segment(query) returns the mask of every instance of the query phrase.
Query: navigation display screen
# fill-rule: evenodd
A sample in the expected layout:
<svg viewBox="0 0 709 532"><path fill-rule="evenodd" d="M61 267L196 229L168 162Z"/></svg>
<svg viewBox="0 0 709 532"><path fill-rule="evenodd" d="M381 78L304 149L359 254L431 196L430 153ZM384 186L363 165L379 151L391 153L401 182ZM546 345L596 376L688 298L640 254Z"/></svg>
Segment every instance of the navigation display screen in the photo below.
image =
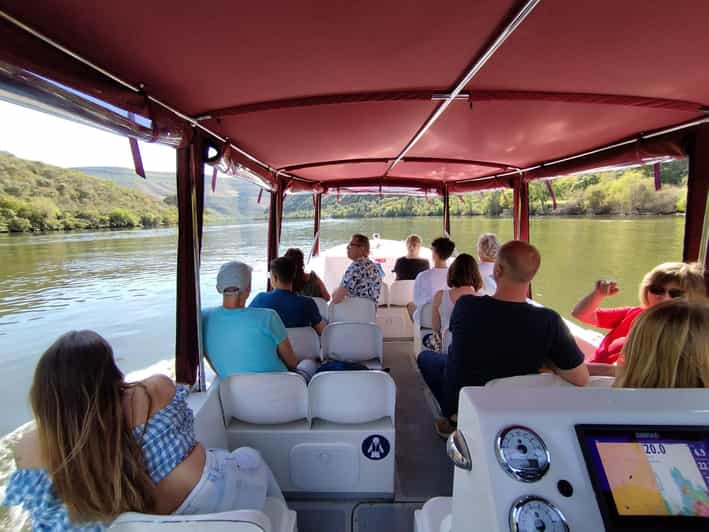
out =
<svg viewBox="0 0 709 532"><path fill-rule="evenodd" d="M642 524L645 529L680 530L709 529L709 427L617 426L577 425L576 429L589 473L607 527L611 530L633 530Z"/></svg>

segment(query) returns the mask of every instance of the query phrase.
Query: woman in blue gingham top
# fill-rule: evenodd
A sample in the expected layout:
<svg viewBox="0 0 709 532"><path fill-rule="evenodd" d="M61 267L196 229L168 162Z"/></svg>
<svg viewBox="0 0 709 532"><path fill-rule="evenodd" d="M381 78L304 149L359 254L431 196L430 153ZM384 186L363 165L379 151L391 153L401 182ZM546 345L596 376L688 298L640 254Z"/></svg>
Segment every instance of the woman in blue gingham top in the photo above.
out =
<svg viewBox="0 0 709 532"><path fill-rule="evenodd" d="M242 448L231 453L216 449L207 449L195 439L193 416L186 402L188 389L159 374L137 383L127 384L114 362L111 347L102 337L90 331L71 331L55 342L41 358L36 369L30 397L38 429L23 436L16 448L17 470L13 473L7 486L4 505L19 505L31 515L33 530L103 530L120 512L131 511L164 514L198 514L240 509L262 509L267 495L283 498L271 471L254 449Z"/></svg>

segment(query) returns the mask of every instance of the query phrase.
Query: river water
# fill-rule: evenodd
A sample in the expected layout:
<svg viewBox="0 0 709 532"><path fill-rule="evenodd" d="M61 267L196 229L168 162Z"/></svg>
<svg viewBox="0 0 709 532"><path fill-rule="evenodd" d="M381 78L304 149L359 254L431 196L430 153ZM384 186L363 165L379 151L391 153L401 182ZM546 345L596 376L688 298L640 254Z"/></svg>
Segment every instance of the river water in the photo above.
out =
<svg viewBox="0 0 709 532"><path fill-rule="evenodd" d="M68 329L93 329L106 337L113 346L119 365L126 373L149 367L168 371L174 350L175 324L175 272L177 235L175 227L163 229L32 235L0 235L0 435L7 434L31 418L27 397L36 360L52 341ZM680 217L613 218L568 218L550 217L531 220L531 239L542 253L542 266L533 285L534 298L568 317L576 301L591 289L596 278L617 278L622 291L613 298L613 305L632 305L637 303L637 285L643 274L659 262L681 259L684 220ZM203 307L220 303L214 287L218 267L227 260L242 260L254 266L254 293L266 287L266 223L258 222L205 228L201 282ZM379 233L385 239L403 239L412 231L419 233L426 244L441 233L441 218L424 217L380 219L324 220L320 230L323 249L346 242L352 232ZM512 237L512 220L501 218L466 217L451 219L451 234L459 251L474 253L476 240L481 232L496 232L502 241ZM292 221L284 223L281 248L299 246L307 253L312 243L312 222ZM0 441L0 497L6 477L12 469L11 444L21 430ZM19 530L25 520L17 513L0 510L0 529Z"/></svg>
<svg viewBox="0 0 709 532"><path fill-rule="evenodd" d="M32 235L0 235L0 374L4 380L0 392L0 436L30 419L26 398L36 360L57 336L70 329L85 328L96 330L112 343L122 370L129 372L173 356L175 331L175 298L176 228L166 229ZM533 218L530 237L543 254L542 267L533 286L534 298L566 315L597 278L617 278L622 289L612 303L633 305L637 301L636 287L643 273L659 262L681 258L683 218L675 217L621 219L575 218ZM206 228L201 278L203 306L218 304L219 299L214 287L216 271L224 261L238 259L254 266L254 292L265 287L266 271L265 259L266 223L257 222ZM418 218L324 220L321 233L323 248L346 242L352 232L380 233L382 238L401 239L415 229L427 243L441 232L441 218ZM512 237L511 219L468 217L452 219L451 233L459 251L473 252L480 232L495 232L503 241ZM312 243L311 221L294 221L284 223L281 247L298 246L307 251Z"/></svg>

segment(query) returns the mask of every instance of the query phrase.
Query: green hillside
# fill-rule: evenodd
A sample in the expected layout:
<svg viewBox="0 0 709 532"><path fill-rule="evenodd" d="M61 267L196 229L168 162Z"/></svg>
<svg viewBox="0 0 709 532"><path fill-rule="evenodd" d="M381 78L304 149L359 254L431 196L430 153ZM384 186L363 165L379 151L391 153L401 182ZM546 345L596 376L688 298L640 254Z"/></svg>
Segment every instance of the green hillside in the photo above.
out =
<svg viewBox="0 0 709 532"><path fill-rule="evenodd" d="M648 166L565 177L550 181L557 201L557 209L553 209L552 200L543 181L530 182L530 215L616 215L671 214L684 211L686 203L687 160L679 160L663 164L661 169L662 189L655 192L654 185L653 167ZM434 196L428 198L394 195L341 195L339 202L335 194L323 197L323 216L337 218L420 216L442 216L443 208L441 198ZM511 214L513 194L511 189L451 196L450 208L452 216L502 216ZM295 195L287 197L284 206L284 216L294 218L312 218L312 200L310 195Z"/></svg>
<svg viewBox="0 0 709 532"><path fill-rule="evenodd" d="M131 190L108 181L89 176L81 172L21 159L6 152L0 152L0 232L14 232L133 227L151 227L176 223L177 213L175 208L139 190Z"/></svg>
<svg viewBox="0 0 709 532"><path fill-rule="evenodd" d="M211 192L211 172L207 172L205 179L205 206L212 219L216 215L226 218L236 219L249 218L264 218L268 203L267 199L262 199L261 205L257 203L259 187L243 180L229 177L220 177L217 182L216 191ZM137 176L133 169L116 167L82 167L73 169L101 179L109 180L120 186L138 190L155 198L175 205L176 183L175 173L170 172L146 172L146 179Z"/></svg>

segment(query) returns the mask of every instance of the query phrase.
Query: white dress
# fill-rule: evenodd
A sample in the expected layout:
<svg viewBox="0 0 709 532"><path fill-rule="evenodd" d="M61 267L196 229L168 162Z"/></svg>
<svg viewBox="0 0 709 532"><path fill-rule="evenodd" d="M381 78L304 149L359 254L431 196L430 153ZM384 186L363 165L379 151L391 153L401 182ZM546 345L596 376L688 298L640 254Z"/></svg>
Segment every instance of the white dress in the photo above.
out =
<svg viewBox="0 0 709 532"><path fill-rule="evenodd" d="M441 302L439 308L439 313L441 325L441 329L442 349L444 353L447 353L452 340L452 336L449 329L450 320L454 305L450 297L450 290L445 288L442 292Z"/></svg>
<svg viewBox="0 0 709 532"><path fill-rule="evenodd" d="M479 261L479 269L483 282L483 286L480 292L481 295L488 295L492 296L496 290L496 283L493 276L494 266L495 262L489 262Z"/></svg>
<svg viewBox="0 0 709 532"><path fill-rule="evenodd" d="M441 334L442 352L447 353L452 341L452 334L449 329L451 316L455 305L450 296L450 289L446 289L442 291L441 302L439 308L439 314L441 325ZM484 288L472 294L463 294L466 295L471 295L480 296L485 295Z"/></svg>

